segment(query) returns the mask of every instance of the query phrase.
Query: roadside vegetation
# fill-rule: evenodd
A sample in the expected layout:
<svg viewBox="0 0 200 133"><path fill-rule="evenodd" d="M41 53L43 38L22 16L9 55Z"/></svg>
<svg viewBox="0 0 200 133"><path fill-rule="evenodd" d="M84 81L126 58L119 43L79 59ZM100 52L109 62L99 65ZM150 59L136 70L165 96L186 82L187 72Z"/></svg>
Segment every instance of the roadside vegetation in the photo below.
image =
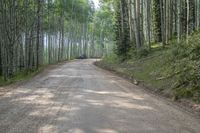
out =
<svg viewBox="0 0 200 133"><path fill-rule="evenodd" d="M69 60L71 61L64 61L56 63L43 65L39 66L39 68L35 69L37 68L35 68L28 70L25 69L17 72L10 77L9 79L5 80L6 79L2 76L0 76L0 87L3 86L9 85L15 83L26 81L32 78L38 74L42 73L45 69L54 67L54 65L57 66L55 65L61 64L67 62L73 61L74 59Z"/></svg>
<svg viewBox="0 0 200 133"><path fill-rule="evenodd" d="M145 87L163 95L171 98L175 100L185 99L189 99L194 101L200 104L200 71L199 73L200 67L200 62L199 58L200 54L200 42L199 38L200 34L195 34L189 38L189 43L185 45L185 40L178 44L172 41L170 45L163 49L159 44L152 45L152 50L148 54L144 53L139 56L135 57L135 56L122 62L115 53L109 56L104 57L102 61L97 64L102 67L119 73L124 74L131 78L137 80L138 84L142 83Z"/></svg>
<svg viewBox="0 0 200 133"><path fill-rule="evenodd" d="M152 50L148 52L144 50L136 56L134 55L129 55L132 57L123 61L115 54L108 56L104 57L102 61L97 63L98 66L114 71L127 76L136 80L137 80L137 83L142 84L149 89L155 92L171 98L174 100L180 100L184 99L187 100L191 100L197 103L200 103L200 60L200 33L196 32L188 38L188 44L184 39L179 43L175 40L170 41L170 45L163 48L161 44L153 44L151 49Z"/></svg>
<svg viewBox="0 0 200 133"><path fill-rule="evenodd" d="M151 0L146 1L138 0L121 0L113 2L115 13L115 35L114 34L115 45L113 50L113 54L104 57L102 61L97 63L97 65L129 77L131 79L135 79L137 80L136 84L142 84L153 91L176 100L188 100L196 103L200 103L200 35L199 31L200 25L200 1L176 0L177 1Z"/></svg>
<svg viewBox="0 0 200 133"><path fill-rule="evenodd" d="M29 79L41 72L43 70L44 70L45 67L43 66L44 67L39 67L39 69L35 69L28 71L21 71L17 73L15 73L12 77L7 80L4 80L4 79L1 75L0 80L0 86L4 86L7 85L21 81L24 81Z"/></svg>

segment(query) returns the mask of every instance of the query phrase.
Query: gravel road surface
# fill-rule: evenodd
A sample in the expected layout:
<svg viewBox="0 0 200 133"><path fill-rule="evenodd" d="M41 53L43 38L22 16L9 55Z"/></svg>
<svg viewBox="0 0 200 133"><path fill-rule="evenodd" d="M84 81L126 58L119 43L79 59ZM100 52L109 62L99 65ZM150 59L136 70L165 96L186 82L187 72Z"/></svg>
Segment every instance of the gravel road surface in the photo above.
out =
<svg viewBox="0 0 200 133"><path fill-rule="evenodd" d="M28 81L11 89L11 87L8 92L0 92L0 133L200 133L200 121L187 113L163 100L145 92L141 88L134 85L125 80L99 68L93 65L94 60L78 60L60 65L52 69L47 70Z"/></svg>

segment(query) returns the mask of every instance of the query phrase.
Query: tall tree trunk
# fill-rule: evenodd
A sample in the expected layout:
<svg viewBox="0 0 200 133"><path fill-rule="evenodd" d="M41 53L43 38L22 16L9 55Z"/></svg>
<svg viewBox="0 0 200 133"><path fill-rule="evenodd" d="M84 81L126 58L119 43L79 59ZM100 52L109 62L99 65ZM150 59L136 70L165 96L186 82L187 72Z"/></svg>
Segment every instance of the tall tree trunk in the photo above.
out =
<svg viewBox="0 0 200 133"><path fill-rule="evenodd" d="M150 50L151 48L151 27L150 29L151 25L151 0L147 0L147 8L146 6L147 10L147 32L148 36L147 34L148 38L148 46Z"/></svg>
<svg viewBox="0 0 200 133"><path fill-rule="evenodd" d="M37 33L36 48L36 67L38 70L39 66L39 55L40 41L40 32L41 28L40 25L41 21L40 23L41 19L40 21L41 17L40 19L41 7L41 0L37 0Z"/></svg>
<svg viewBox="0 0 200 133"><path fill-rule="evenodd" d="M186 31L186 40L188 44L189 31L189 26L190 12L190 4L189 0L186 0L187 4L187 24L186 28L187 26Z"/></svg>

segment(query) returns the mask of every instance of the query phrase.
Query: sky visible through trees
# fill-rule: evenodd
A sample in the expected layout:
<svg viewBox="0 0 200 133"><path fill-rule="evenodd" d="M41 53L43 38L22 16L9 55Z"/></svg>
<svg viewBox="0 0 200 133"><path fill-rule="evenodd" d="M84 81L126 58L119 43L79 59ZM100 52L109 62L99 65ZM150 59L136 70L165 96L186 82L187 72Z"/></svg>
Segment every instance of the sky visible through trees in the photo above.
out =
<svg viewBox="0 0 200 133"><path fill-rule="evenodd" d="M95 4L95 8L98 8L99 6L99 0L93 0L94 4Z"/></svg>

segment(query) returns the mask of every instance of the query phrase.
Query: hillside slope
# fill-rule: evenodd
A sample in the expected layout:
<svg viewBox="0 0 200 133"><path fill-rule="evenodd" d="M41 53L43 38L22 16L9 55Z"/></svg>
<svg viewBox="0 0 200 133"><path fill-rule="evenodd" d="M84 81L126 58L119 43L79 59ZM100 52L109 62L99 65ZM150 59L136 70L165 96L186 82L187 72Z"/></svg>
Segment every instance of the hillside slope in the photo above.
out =
<svg viewBox="0 0 200 133"><path fill-rule="evenodd" d="M174 100L183 102L183 100L185 104L191 103L195 109L199 110L200 96L200 53L200 38L199 40L200 34L196 33L189 37L188 43L184 40L179 44L175 41L171 41L169 46L163 48L158 45L153 46L151 52L146 56L138 58L132 58L123 62L121 62L119 58L114 54L110 56L106 57L100 62L96 63L99 66L116 72L126 76L132 79L136 79L137 80L136 84L142 84L149 89L166 97L170 98Z"/></svg>

